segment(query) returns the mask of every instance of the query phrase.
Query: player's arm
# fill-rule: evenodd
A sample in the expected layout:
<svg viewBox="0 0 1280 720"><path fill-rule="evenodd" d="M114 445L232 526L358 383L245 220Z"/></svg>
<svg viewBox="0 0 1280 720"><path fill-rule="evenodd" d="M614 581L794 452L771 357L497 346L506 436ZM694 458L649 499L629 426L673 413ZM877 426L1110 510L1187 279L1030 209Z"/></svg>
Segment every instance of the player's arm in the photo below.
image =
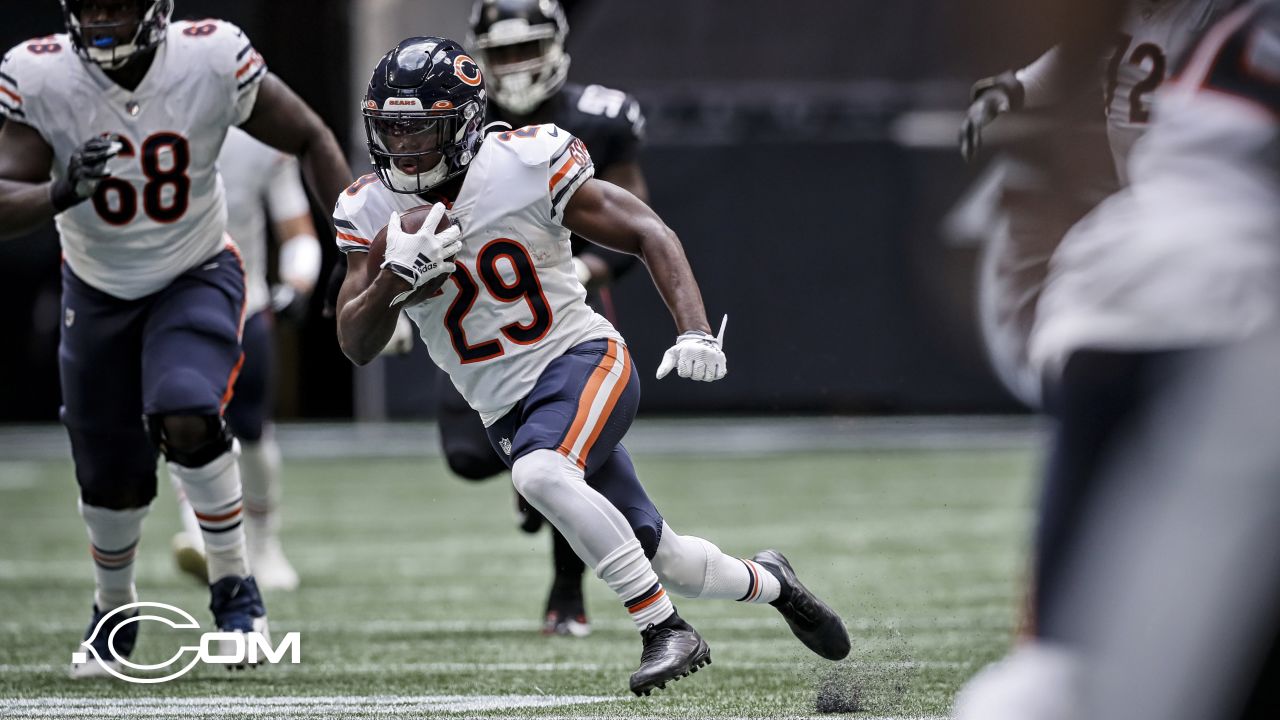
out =
<svg viewBox="0 0 1280 720"><path fill-rule="evenodd" d="M698 331L709 334L711 330L698 286L679 239L654 211L633 194L611 183L590 179L577 189L564 208L563 225L571 231L602 247L636 256L646 265L680 332Z"/></svg>
<svg viewBox="0 0 1280 720"><path fill-rule="evenodd" d="M267 187L266 204L279 247L279 279L304 298L310 296L316 286L321 269L322 253L305 191L300 180L297 165L291 158L282 157L274 165Z"/></svg>
<svg viewBox="0 0 1280 720"><path fill-rule="evenodd" d="M52 201L49 174L53 154L51 148L35 130L24 123L8 120L0 128L0 237L10 237L25 234L52 218L57 212Z"/></svg>
<svg viewBox="0 0 1280 720"><path fill-rule="evenodd" d="M589 289L609 285L626 272L634 265L636 256L601 250L597 251L587 247L575 256L580 264L575 263L575 268L578 272L580 281ZM638 162L633 160L612 165L605 171L598 173L597 177L620 187L628 191L645 204L649 204L649 193L646 179Z"/></svg>
<svg viewBox="0 0 1280 720"><path fill-rule="evenodd" d="M310 189L317 198L335 198L352 182L351 173L335 136L318 115L290 88L274 74L268 73L262 80L252 112L241 127L255 138L284 152L297 156Z"/></svg>
<svg viewBox="0 0 1280 720"><path fill-rule="evenodd" d="M402 230L399 213L392 213L388 225L380 270L370 279L370 252L348 252L348 270L339 294L337 312L337 331L339 343L345 355L355 364L364 365L376 358L391 339L404 303L416 291L439 276L452 273L457 267L445 258L453 258L461 249L460 229L455 225L436 231L445 209L442 204L436 205L416 233Z"/></svg>
<svg viewBox="0 0 1280 720"><path fill-rule="evenodd" d="M337 332L339 344L344 354L356 365L366 365L377 357L390 340L395 331L401 308L392 304L393 299L410 287L406 281L385 269L374 276L372 283L368 280L367 266L370 254L363 252L349 252L347 256L347 272L338 296L337 307Z"/></svg>

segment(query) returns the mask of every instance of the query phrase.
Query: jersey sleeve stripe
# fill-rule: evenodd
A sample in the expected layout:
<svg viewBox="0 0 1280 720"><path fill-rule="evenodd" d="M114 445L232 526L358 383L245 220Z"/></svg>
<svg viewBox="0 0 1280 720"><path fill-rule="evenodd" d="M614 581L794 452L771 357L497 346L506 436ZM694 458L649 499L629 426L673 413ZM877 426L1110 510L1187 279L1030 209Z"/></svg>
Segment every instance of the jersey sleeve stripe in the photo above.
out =
<svg viewBox="0 0 1280 720"><path fill-rule="evenodd" d="M0 81L4 81L16 89L19 85L17 80L11 76L3 72L0 72Z"/></svg>
<svg viewBox="0 0 1280 720"><path fill-rule="evenodd" d="M6 87L0 86L0 93L10 98L19 105L23 102L22 96Z"/></svg>
<svg viewBox="0 0 1280 720"><path fill-rule="evenodd" d="M549 164L554 166L569 150L573 140L568 141L560 149L552 158Z"/></svg>
<svg viewBox="0 0 1280 720"><path fill-rule="evenodd" d="M559 206L562 199L580 184L582 180L587 179L583 176L594 169L593 166L588 166L579 169L577 173L573 176L571 180L565 183L554 197L552 201L553 209Z"/></svg>
<svg viewBox="0 0 1280 720"><path fill-rule="evenodd" d="M566 176L574 164L575 162L573 158L570 158L562 165L549 181L548 191L553 191L558 182Z"/></svg>
<svg viewBox="0 0 1280 720"><path fill-rule="evenodd" d="M248 43L237 53L236 60L238 61L243 59L245 55L253 49L252 43Z"/></svg>
<svg viewBox="0 0 1280 720"><path fill-rule="evenodd" d="M0 99L0 115L5 115L17 118L25 118L25 112L19 108L10 105L6 102Z"/></svg>
<svg viewBox="0 0 1280 720"><path fill-rule="evenodd" d="M262 58L261 55L255 52L252 57L239 68L236 73L236 78L239 79L249 72L256 63L262 62Z"/></svg>
<svg viewBox="0 0 1280 720"><path fill-rule="evenodd" d="M267 68L265 64L263 64L249 77L238 84L237 91L242 90L251 85L263 76L267 72Z"/></svg>
<svg viewBox="0 0 1280 720"><path fill-rule="evenodd" d="M367 246L371 244L370 240L346 233L341 232L337 232L336 237L341 240Z"/></svg>
<svg viewBox="0 0 1280 720"><path fill-rule="evenodd" d="M333 221L336 227L338 227L354 231L358 231L358 228L352 223L346 220L335 218L334 217Z"/></svg>

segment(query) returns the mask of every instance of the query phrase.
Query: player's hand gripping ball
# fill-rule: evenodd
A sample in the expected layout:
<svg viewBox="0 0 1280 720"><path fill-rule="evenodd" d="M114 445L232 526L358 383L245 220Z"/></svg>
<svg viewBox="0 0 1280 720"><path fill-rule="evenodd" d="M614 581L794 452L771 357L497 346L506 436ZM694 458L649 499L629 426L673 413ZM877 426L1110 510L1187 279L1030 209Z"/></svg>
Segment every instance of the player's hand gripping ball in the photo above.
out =
<svg viewBox="0 0 1280 720"><path fill-rule="evenodd" d="M423 302L437 293L456 267L452 261L461 249L460 228L447 215L443 204L417 206L401 214L393 212L387 225L375 237L370 246L367 268L368 279L371 283L381 269L385 268L410 284L411 288L393 298L392 306L408 306Z"/></svg>

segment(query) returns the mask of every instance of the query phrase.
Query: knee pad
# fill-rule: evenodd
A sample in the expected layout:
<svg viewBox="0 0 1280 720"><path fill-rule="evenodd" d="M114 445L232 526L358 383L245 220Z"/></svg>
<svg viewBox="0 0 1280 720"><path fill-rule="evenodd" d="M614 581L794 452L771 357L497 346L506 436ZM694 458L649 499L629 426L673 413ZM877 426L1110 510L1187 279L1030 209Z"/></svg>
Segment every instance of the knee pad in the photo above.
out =
<svg viewBox="0 0 1280 720"><path fill-rule="evenodd" d="M87 505L113 510L124 510L148 506L156 495L156 451L143 433L99 432L68 428L81 500Z"/></svg>
<svg viewBox="0 0 1280 720"><path fill-rule="evenodd" d="M666 588L679 595L692 598L699 597L705 586L708 562L713 553L719 554L719 549L707 541L697 537L681 536L666 528L652 560L653 568Z"/></svg>
<svg viewBox="0 0 1280 720"><path fill-rule="evenodd" d="M562 455L552 450L540 449L531 452L517 459L512 467L512 480L517 492L537 508L541 509L548 506L548 500L564 482L583 479L582 470Z"/></svg>
<svg viewBox="0 0 1280 720"><path fill-rule="evenodd" d="M165 456L168 461L184 467L197 468L205 465L233 449L234 438L222 418L215 415L193 416L203 423L203 427L197 438L183 438L174 443L165 427L165 420L172 415L155 414L147 416L146 420L149 436L154 444Z"/></svg>

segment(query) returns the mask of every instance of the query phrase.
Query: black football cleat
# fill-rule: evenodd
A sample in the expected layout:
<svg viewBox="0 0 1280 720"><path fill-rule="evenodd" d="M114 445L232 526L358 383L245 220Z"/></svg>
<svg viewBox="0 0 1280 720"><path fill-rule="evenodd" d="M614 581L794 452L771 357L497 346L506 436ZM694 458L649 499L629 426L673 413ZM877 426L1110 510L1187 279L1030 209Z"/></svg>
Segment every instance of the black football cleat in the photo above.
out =
<svg viewBox="0 0 1280 720"><path fill-rule="evenodd" d="M846 657L851 649L850 638L841 618L828 606L800 583L793 568L782 554L775 550L765 550L756 554L752 559L777 578L781 587L779 598L771 603L783 616L792 631L809 649L828 660L837 661Z"/></svg>
<svg viewBox="0 0 1280 720"><path fill-rule="evenodd" d="M585 610L580 578L574 578L568 582L561 582L558 577L548 597L542 630L543 636L563 636L579 638L587 637L592 631Z"/></svg>
<svg viewBox="0 0 1280 720"><path fill-rule="evenodd" d="M661 624L651 624L641 632L643 648L640 668L630 677L630 689L638 696L648 696L654 688L664 689L666 684L686 676L711 663L710 648L696 630L675 613Z"/></svg>

